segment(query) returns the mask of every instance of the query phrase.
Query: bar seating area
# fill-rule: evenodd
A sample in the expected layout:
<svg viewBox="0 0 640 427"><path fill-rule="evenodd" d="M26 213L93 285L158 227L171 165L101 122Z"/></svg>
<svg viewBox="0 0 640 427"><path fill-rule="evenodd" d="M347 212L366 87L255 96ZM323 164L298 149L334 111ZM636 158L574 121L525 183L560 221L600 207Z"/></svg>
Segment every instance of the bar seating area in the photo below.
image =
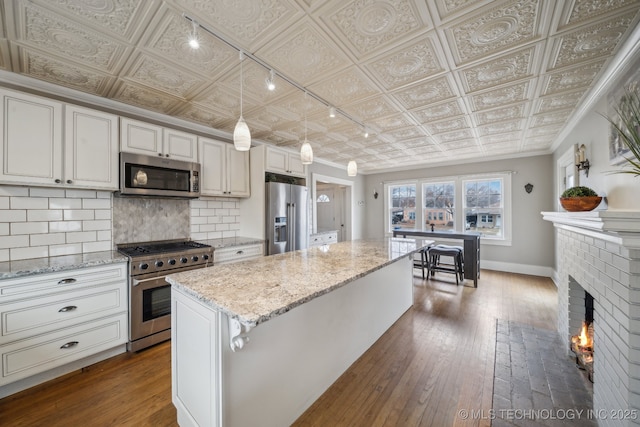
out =
<svg viewBox="0 0 640 427"><path fill-rule="evenodd" d="M459 285L459 280L464 282L464 265L463 248L459 246L441 245L441 244L427 248L428 272L428 277L433 277L436 272L454 273L456 280L456 285ZM444 257L448 258L445 260L441 259Z"/></svg>

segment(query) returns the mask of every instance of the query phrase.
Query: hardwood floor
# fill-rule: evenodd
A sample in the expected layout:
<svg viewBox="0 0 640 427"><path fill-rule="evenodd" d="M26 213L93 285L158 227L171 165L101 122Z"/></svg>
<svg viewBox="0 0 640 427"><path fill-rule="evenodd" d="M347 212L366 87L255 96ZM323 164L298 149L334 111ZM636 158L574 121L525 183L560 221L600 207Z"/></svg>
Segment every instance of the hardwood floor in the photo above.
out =
<svg viewBox="0 0 640 427"><path fill-rule="evenodd" d="M551 279L483 270L477 290L470 285L456 287L453 275L439 273L438 280L422 280L415 269L414 288L414 305L295 422L294 426L490 426L489 419L463 419L458 416L460 410L484 410L486 415L491 407L495 347L496 322L497 318L530 324L539 328L554 329L556 321L556 289ZM171 402L170 343L166 342L136 354L125 354L91 366L77 372L0 400L0 426L176 426L176 412Z"/></svg>

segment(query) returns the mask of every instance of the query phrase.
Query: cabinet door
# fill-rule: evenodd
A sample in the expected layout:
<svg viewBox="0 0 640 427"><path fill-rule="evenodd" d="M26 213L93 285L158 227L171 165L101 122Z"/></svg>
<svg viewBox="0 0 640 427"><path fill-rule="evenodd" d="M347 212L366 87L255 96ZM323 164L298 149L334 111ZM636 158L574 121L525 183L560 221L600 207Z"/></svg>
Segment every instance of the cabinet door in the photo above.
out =
<svg viewBox="0 0 640 427"><path fill-rule="evenodd" d="M0 119L2 150L0 154L0 181L11 183L56 185L63 179L62 172L62 104L54 101L43 98L6 90L0 90L0 94L2 101Z"/></svg>
<svg viewBox="0 0 640 427"><path fill-rule="evenodd" d="M288 173L290 174L305 177L305 168L300 158L300 154L289 153L288 158Z"/></svg>
<svg viewBox="0 0 640 427"><path fill-rule="evenodd" d="M120 122L121 128L121 151L135 153L158 156L162 154L162 137L163 127L122 117Z"/></svg>
<svg viewBox="0 0 640 427"><path fill-rule="evenodd" d="M221 196L226 195L226 178L225 155L225 149L228 144L223 142L207 138L199 138L199 146L201 165L200 187L201 195L216 196Z"/></svg>
<svg viewBox="0 0 640 427"><path fill-rule="evenodd" d="M64 168L66 184L83 187L117 190L118 186L118 116L68 104L65 110L65 157Z"/></svg>
<svg viewBox="0 0 640 427"><path fill-rule="evenodd" d="M166 157L178 160L193 162L198 162L198 139L196 135L191 134L172 129L166 129L165 127L163 137L163 150L162 154Z"/></svg>
<svg viewBox="0 0 640 427"><path fill-rule="evenodd" d="M235 197L249 197L250 195L249 151L237 151L232 144L227 144L226 151L227 189L227 195Z"/></svg>
<svg viewBox="0 0 640 427"><path fill-rule="evenodd" d="M265 165L265 169L270 172L281 173L285 174L289 173L288 168L288 153L271 147L267 147L266 152Z"/></svg>

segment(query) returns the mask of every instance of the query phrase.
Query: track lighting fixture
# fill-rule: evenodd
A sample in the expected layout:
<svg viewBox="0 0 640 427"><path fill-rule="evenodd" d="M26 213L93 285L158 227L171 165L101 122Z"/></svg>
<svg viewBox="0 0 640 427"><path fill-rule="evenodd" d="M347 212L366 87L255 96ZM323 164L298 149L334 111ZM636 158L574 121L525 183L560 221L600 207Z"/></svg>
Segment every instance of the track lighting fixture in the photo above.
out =
<svg viewBox="0 0 640 427"><path fill-rule="evenodd" d="M197 22L194 20L192 20L192 32L190 36L188 41L189 45L192 49L197 49L201 46L200 45L197 32Z"/></svg>
<svg viewBox="0 0 640 427"><path fill-rule="evenodd" d="M352 160L348 162L347 168L347 172L348 176L353 177L357 175L357 163L353 160Z"/></svg>
<svg viewBox="0 0 640 427"><path fill-rule="evenodd" d="M330 107L329 110L329 117L331 118L335 118L336 116L336 112L335 107Z"/></svg>
<svg viewBox="0 0 640 427"><path fill-rule="evenodd" d="M266 80L267 89L270 91L274 91L275 89L275 74L273 68L271 71L270 69L270 74L268 78Z"/></svg>

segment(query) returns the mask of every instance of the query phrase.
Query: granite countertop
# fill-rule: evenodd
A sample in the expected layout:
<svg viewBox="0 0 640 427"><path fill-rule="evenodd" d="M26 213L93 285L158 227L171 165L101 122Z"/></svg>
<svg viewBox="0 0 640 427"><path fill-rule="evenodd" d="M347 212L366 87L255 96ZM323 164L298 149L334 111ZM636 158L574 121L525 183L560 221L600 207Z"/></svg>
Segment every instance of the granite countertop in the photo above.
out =
<svg viewBox="0 0 640 427"><path fill-rule="evenodd" d="M128 261L127 257L115 251L104 251L100 252L81 254L39 258L5 262L0 262L0 279L18 278L31 275L49 273L87 267Z"/></svg>
<svg viewBox="0 0 640 427"><path fill-rule="evenodd" d="M245 245L254 244L264 243L264 239L245 237L230 237L226 238L222 238L202 240L195 240L199 243L207 244L211 246L215 249L219 249L229 247L241 246Z"/></svg>
<svg viewBox="0 0 640 427"><path fill-rule="evenodd" d="M331 245L264 257L248 261L193 270L167 276L166 280L178 289L193 296L213 309L218 310L246 325L252 327L287 312L295 307L331 291L411 254L434 241L421 239L387 238L383 239L347 241Z"/></svg>

